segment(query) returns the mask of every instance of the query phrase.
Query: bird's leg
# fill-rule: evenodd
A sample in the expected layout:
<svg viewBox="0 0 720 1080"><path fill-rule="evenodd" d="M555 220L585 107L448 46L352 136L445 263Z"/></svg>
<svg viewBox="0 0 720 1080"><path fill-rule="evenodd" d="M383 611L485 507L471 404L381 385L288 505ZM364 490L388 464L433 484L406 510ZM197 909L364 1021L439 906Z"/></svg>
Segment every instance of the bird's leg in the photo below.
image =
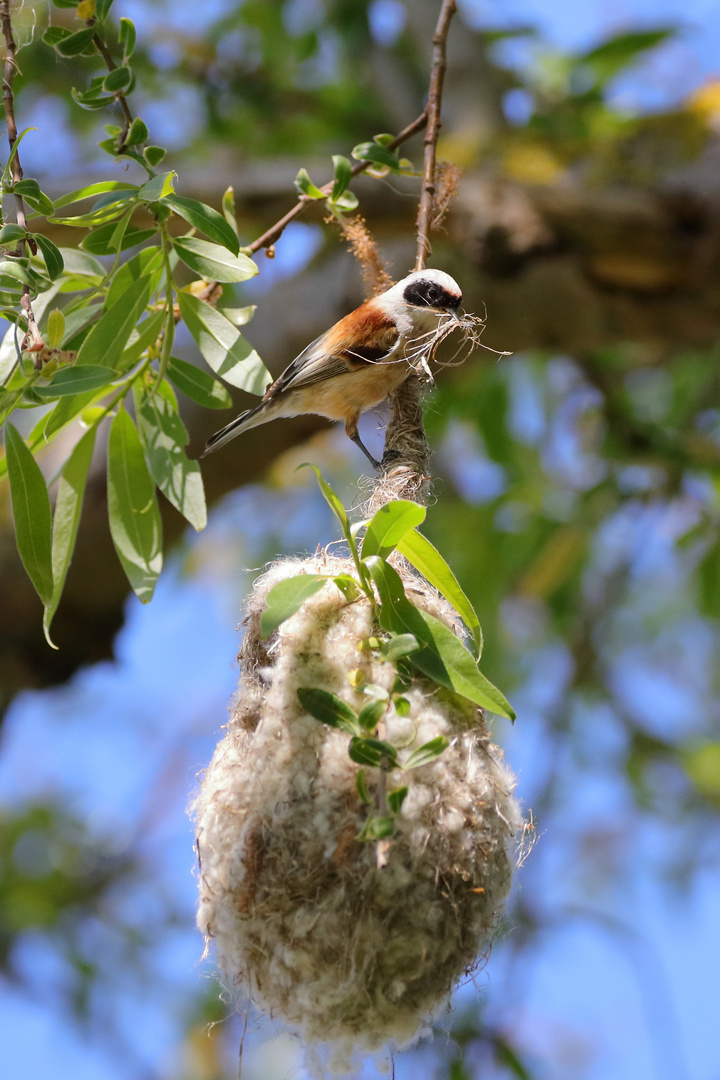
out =
<svg viewBox="0 0 720 1080"><path fill-rule="evenodd" d="M362 451L372 465L375 470L379 471L381 467L381 463L372 456L361 440L357 426L357 416L353 419L345 422L345 431L347 435Z"/></svg>

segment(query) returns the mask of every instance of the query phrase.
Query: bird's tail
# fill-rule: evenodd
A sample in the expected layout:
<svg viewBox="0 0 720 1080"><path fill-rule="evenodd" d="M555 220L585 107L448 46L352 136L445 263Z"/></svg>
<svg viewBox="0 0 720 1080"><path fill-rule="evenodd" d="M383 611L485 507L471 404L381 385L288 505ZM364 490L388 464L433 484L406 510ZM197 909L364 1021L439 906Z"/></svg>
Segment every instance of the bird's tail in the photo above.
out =
<svg viewBox="0 0 720 1080"><path fill-rule="evenodd" d="M242 413L227 425L209 438L207 442L201 458L205 457L223 446L244 431L263 423L272 418L266 415L266 402L262 403L256 407Z"/></svg>

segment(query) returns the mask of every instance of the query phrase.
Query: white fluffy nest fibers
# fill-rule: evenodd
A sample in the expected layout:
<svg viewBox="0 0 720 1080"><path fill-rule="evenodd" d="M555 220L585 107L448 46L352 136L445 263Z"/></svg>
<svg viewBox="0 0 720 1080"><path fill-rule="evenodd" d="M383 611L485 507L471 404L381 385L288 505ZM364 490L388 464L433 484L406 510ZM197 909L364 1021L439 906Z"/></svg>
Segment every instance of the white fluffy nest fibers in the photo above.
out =
<svg viewBox="0 0 720 1080"><path fill-rule="evenodd" d="M279 580L302 573L355 573L347 560L323 555L275 564L258 582L248 605L247 629L240 654L242 672L227 731L216 749L195 804L200 869L198 926L214 945L225 984L298 1031L307 1047L330 1043L336 1070L357 1051L372 1052L387 1044L408 1045L444 1003L456 981L474 968L498 925L511 880L511 847L522 820L513 792L514 778L489 740L480 709L419 675L405 693L410 713L400 716L390 707L383 737L400 749L399 758L442 734L450 744L437 759L412 771L388 773L387 790L408 785L391 840L377 843L357 839L370 808L355 791L358 766L348 757L348 735L307 715L297 696L298 688L313 687L330 691L358 710L363 706L361 680L392 689L394 666L360 644L376 631L366 598L350 603L330 581L263 642L258 624L268 590ZM457 630L455 612L424 581L401 569L408 598ZM370 791L377 790L381 770L367 768Z"/></svg>

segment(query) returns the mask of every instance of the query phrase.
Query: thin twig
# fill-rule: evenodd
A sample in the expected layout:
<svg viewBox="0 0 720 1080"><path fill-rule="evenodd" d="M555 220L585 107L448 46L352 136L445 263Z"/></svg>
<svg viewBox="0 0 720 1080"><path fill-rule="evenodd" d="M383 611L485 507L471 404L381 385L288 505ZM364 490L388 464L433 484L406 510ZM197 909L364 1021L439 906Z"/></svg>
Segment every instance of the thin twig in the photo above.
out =
<svg viewBox="0 0 720 1080"><path fill-rule="evenodd" d="M297 202L290 210L269 229L257 239L242 249L249 254L253 254L262 248L269 248L278 240L287 226L307 209L308 205L316 200L304 195L300 195ZM421 113L419 117L399 133L388 145L388 149L395 149L424 127L429 119L427 109ZM356 163L352 168L352 176L358 176L372 164L369 160ZM331 195L335 181L330 181L320 188L324 195Z"/></svg>
<svg viewBox="0 0 720 1080"><path fill-rule="evenodd" d="M394 500L404 498L427 504L430 493L430 450L425 433L422 409L420 376L414 371L389 398L392 412L386 433L383 471L375 485L369 504L368 516L381 506ZM428 95L423 184L418 217L418 243L415 269L423 269L429 248L428 235L433 207L435 163L435 148L439 131L443 81L446 68L446 42L450 21L456 10L456 0L443 0L433 39L433 51Z"/></svg>
<svg viewBox="0 0 720 1080"><path fill-rule="evenodd" d="M125 129L122 137L119 141L118 146L122 147L130 127L134 118L123 93L116 93L114 96L120 105L122 110L125 121ZM109 72L115 70L117 66L100 34L96 32L93 37L93 42L103 58ZM97 23L94 18L88 21L88 26L93 26Z"/></svg>
<svg viewBox="0 0 720 1080"><path fill-rule="evenodd" d="M16 43L14 38L10 14L10 0L0 0L0 20L6 46L3 82L3 98L10 154L12 154L17 137L17 128L14 112L13 83L15 73L17 69L16 56ZM45 344L41 333L37 325L30 298L30 286L24 283L20 303L27 320L27 331L20 348L26 351L37 352L43 349ZM21 195L15 193L16 222L23 229L27 228L25 204ZM18 183L23 177L19 154L17 150L12 158L11 168L13 183ZM23 239L17 242L15 254L19 259L26 256L28 244L35 255L36 251L34 241Z"/></svg>
<svg viewBox="0 0 720 1080"><path fill-rule="evenodd" d="M432 62L427 107L427 124L424 143L425 147L422 191L417 220L417 251L414 270L424 269L426 260L430 250L429 234L433 215L433 207L435 192L435 172L436 146L441 124L441 108L443 84L447 65L446 54L446 44L450 21L456 11L456 0L443 0L442 6L433 38Z"/></svg>

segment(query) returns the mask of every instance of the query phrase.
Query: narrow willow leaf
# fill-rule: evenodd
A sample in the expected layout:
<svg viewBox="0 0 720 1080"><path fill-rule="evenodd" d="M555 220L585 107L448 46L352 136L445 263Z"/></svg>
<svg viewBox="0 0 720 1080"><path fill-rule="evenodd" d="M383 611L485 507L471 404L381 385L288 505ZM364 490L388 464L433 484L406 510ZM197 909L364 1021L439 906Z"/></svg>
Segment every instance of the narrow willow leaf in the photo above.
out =
<svg viewBox="0 0 720 1080"><path fill-rule="evenodd" d="M130 285L124 294L110 308L106 310L85 339L78 353L76 364L81 365L89 364L115 368L131 334L149 300L152 283L148 277L142 277Z"/></svg>
<svg viewBox="0 0 720 1080"><path fill-rule="evenodd" d="M175 388L197 403L208 408L229 408L232 404L232 399L228 391L220 382L207 372L186 361L173 357L169 361L168 376Z"/></svg>
<svg viewBox="0 0 720 1080"><path fill-rule="evenodd" d="M37 232L33 237L43 254L48 276L50 280L54 280L62 274L64 270L64 261L61 253L57 246L47 237Z"/></svg>
<svg viewBox="0 0 720 1080"><path fill-rule="evenodd" d="M57 199L54 204L56 210L73 203L93 196L121 190L137 192L139 189L137 185L121 181L108 180L81 187Z"/></svg>
<svg viewBox="0 0 720 1080"><path fill-rule="evenodd" d="M364 841L377 841L387 839L393 836L395 828L395 822L392 817L384 816L372 816L365 824L358 839Z"/></svg>
<svg viewBox="0 0 720 1080"><path fill-rule="evenodd" d="M408 791L407 785L388 792L387 797L388 806L394 814L398 814L407 795Z"/></svg>
<svg viewBox="0 0 720 1080"><path fill-rule="evenodd" d="M174 189L174 181L177 175L173 170L160 174L148 181L140 188L139 197L143 200L149 203L159 201L172 193ZM147 139L147 130L145 136Z"/></svg>
<svg viewBox="0 0 720 1080"><path fill-rule="evenodd" d="M380 620L384 629L397 633L411 632L422 647L407 658L413 666L442 686L452 690L476 704L508 719L515 720L515 713L500 691L481 674L473 657L458 638L441 622L413 605L405 595L401 579L394 569L376 555L364 560L381 596Z"/></svg>
<svg viewBox="0 0 720 1080"><path fill-rule="evenodd" d="M166 320L166 313L163 309L151 313L137 325L131 334L128 343L117 364L117 371L125 372L134 365L147 350L152 345L157 341Z"/></svg>
<svg viewBox="0 0 720 1080"><path fill-rule="evenodd" d="M439 736L434 739L424 744L410 754L406 760L402 763L402 768L406 771L420 767L433 761L442 754L449 744L449 740L443 736Z"/></svg>
<svg viewBox="0 0 720 1080"><path fill-rule="evenodd" d="M188 441L187 431L179 415L176 402L171 388L163 381L152 394L143 389L136 393L135 400L138 429L150 474L155 483L165 496L197 531L203 530L207 522L207 513L203 482L198 462L187 457L184 448Z"/></svg>
<svg viewBox="0 0 720 1080"><path fill-rule="evenodd" d="M307 599L319 591L328 580L326 576L304 574L289 578L275 584L268 592L266 599L266 606L261 615L260 625L262 638L266 638L284 621L295 613Z"/></svg>
<svg viewBox="0 0 720 1080"><path fill-rule="evenodd" d="M163 199L164 205L168 206L176 213L191 225L203 232L213 241L221 245L234 255L239 255L239 241L237 235L231 226L219 212L197 200L173 194Z"/></svg>
<svg viewBox="0 0 720 1080"><path fill-rule="evenodd" d="M356 789L358 796L363 803L370 803L372 798L368 784L365 769L361 768L357 772L355 782Z"/></svg>
<svg viewBox="0 0 720 1080"><path fill-rule="evenodd" d="M111 246L117 242L117 227L114 220L105 224L95 227L81 242L84 250L95 255L107 255L116 254L118 247ZM157 229L139 229L126 223L119 240L119 250L124 251L146 241L156 234Z"/></svg>
<svg viewBox="0 0 720 1080"><path fill-rule="evenodd" d="M209 280L216 280L222 282L241 282L249 279L258 273L258 269L253 260L243 253L234 254L225 247L192 237L179 237L172 240L174 249L184 263L197 274Z"/></svg>
<svg viewBox="0 0 720 1080"><path fill-rule="evenodd" d="M343 574L341 575L335 575L332 579L343 594L345 598L348 602L352 602L358 598L362 593L357 581L349 575Z"/></svg>
<svg viewBox="0 0 720 1080"><path fill-rule="evenodd" d="M80 439L62 469L58 487L52 530L52 561L53 589L51 598L45 605L43 628L46 639L51 646L55 647L50 637L50 626L60 600L75 546L82 508L86 481L94 446L96 431L94 427Z"/></svg>
<svg viewBox="0 0 720 1080"><path fill-rule="evenodd" d="M405 534L416 527L424 521L426 514L425 508L409 500L399 499L383 505L374 515L368 524L362 547L363 558L376 554L385 559L391 553Z"/></svg>
<svg viewBox="0 0 720 1080"><path fill-rule="evenodd" d="M351 739L348 751L350 758L358 764L379 767L384 764L389 768L398 767L397 752L394 746L388 742L370 737L355 737Z"/></svg>
<svg viewBox="0 0 720 1080"><path fill-rule="evenodd" d="M161 247L152 246L143 249L116 270L109 288L105 302L105 307L110 308L126 293L130 285L146 276L151 282L151 295L158 286L163 273L163 257Z"/></svg>
<svg viewBox="0 0 720 1080"><path fill-rule="evenodd" d="M388 641L381 646L380 651L385 659L393 662L409 655L418 650L420 646L418 641L414 635L410 633L404 633L402 634L393 634Z"/></svg>
<svg viewBox="0 0 720 1080"><path fill-rule="evenodd" d="M301 168L298 172L294 181L294 184L298 192L312 199L322 200L326 198L325 193L318 188L311 180L306 168Z"/></svg>
<svg viewBox="0 0 720 1080"><path fill-rule="evenodd" d="M56 308L48 316L46 331L45 335L46 341L50 348L60 348L65 332L65 319L62 311Z"/></svg>
<svg viewBox="0 0 720 1080"><path fill-rule="evenodd" d="M204 301L184 291L179 291L177 297L182 317L203 356L212 370L230 384L257 395L261 394L272 378L258 355L235 327L219 312Z"/></svg>
<svg viewBox="0 0 720 1080"><path fill-rule="evenodd" d="M142 603L151 601L162 565L162 528L154 487L146 466L140 440L133 421L122 405L111 425L108 443L108 502L110 529L114 545L131 586Z"/></svg>
<svg viewBox="0 0 720 1080"><path fill-rule="evenodd" d="M308 467L312 469L315 475L322 494L334 514L340 523L343 534L352 552L357 553L357 547L347 514L341 501L329 484L325 481L318 467L311 463L304 462L298 468Z"/></svg>
<svg viewBox="0 0 720 1080"><path fill-rule="evenodd" d="M359 734L361 730L354 710L336 695L318 688L298 688L297 695L300 703L307 713L315 719L330 726L354 735Z"/></svg>
<svg viewBox="0 0 720 1080"><path fill-rule="evenodd" d="M56 371L49 386L38 386L34 388L37 396L43 400L54 400L60 397L93 391L112 382L116 375L111 369L93 365L78 367L73 365Z"/></svg>
<svg viewBox="0 0 720 1080"><path fill-rule="evenodd" d="M385 714L387 707L387 701L376 700L371 702L362 709L358 717L358 721L361 727L365 731L374 732Z"/></svg>
<svg viewBox="0 0 720 1080"><path fill-rule="evenodd" d="M417 531L408 531L396 544L397 549L445 598L456 610L471 633L476 647L478 658L482 655L483 643L482 630L475 610L459 584L448 564L429 540Z"/></svg>
<svg viewBox="0 0 720 1080"><path fill-rule="evenodd" d="M345 192L352 178L352 170L351 161L342 155L334 155L332 159L334 167L335 173L333 189L330 197L333 202L337 201Z"/></svg>
<svg viewBox="0 0 720 1080"><path fill-rule="evenodd" d="M44 478L31 452L14 426L8 422L5 426L6 434L6 456L17 547L25 569L43 604L49 603L52 597L53 585L51 548L52 518L48 493Z"/></svg>

